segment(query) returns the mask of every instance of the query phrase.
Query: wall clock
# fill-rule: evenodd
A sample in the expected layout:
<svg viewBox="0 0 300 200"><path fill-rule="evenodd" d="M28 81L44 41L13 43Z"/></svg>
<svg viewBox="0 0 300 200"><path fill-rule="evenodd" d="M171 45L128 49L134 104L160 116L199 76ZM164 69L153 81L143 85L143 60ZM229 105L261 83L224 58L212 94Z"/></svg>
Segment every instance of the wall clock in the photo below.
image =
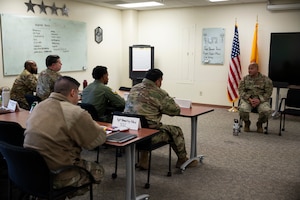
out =
<svg viewBox="0 0 300 200"><path fill-rule="evenodd" d="M103 38L103 30L99 27L97 27L94 32L95 38L95 42L99 43L98 44L102 42Z"/></svg>

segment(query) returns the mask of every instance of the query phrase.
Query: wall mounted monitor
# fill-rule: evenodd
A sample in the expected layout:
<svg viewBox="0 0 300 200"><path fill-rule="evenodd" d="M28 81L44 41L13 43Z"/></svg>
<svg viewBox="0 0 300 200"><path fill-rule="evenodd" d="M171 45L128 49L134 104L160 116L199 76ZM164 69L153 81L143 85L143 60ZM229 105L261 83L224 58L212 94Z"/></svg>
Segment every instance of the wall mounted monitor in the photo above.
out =
<svg viewBox="0 0 300 200"><path fill-rule="evenodd" d="M149 45L134 45L129 47L129 73L129 78L130 78L134 80L140 79L139 80L143 79L147 71L154 68L154 48Z"/></svg>
<svg viewBox="0 0 300 200"><path fill-rule="evenodd" d="M288 32L284 33L271 33L270 47L269 68L269 76L273 83L274 87L286 87L289 85L300 85L300 50L299 52L300 44L300 32Z"/></svg>

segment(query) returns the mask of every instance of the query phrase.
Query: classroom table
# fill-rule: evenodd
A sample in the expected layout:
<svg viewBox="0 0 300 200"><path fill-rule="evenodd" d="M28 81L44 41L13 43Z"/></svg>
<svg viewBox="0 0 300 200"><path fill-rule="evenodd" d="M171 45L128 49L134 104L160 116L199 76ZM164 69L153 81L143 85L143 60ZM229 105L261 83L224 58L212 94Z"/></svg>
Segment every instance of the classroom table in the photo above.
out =
<svg viewBox="0 0 300 200"><path fill-rule="evenodd" d="M3 121L7 121L16 122L20 124L23 128L26 128L26 122L29 115L30 114L28 110L20 109L20 110L15 112L3 114L0 114L0 120Z"/></svg>
<svg viewBox="0 0 300 200"><path fill-rule="evenodd" d="M126 195L125 199L127 200L131 200L135 199L137 200L150 198L148 194L144 194L137 196L136 197L135 176L135 159L136 143L142 141L151 137L159 132L159 130L154 129L142 128L138 130L129 130L128 132L131 134L135 134L138 136L137 137L129 141L123 143L107 142L106 143L107 145L120 148L125 148L126 166ZM20 109L20 111L11 113L1 114L0 115L0 120L5 121L10 121L19 123L23 128L26 128L26 123L27 119L30 114L27 110ZM106 126L110 126L110 124L102 122L97 122L98 124Z"/></svg>
<svg viewBox="0 0 300 200"><path fill-rule="evenodd" d="M181 108L180 116L182 117L186 117L191 118L191 144L190 155L190 159L188 160L180 166L180 169L182 173L186 168L186 166L192 162L194 160L198 160L198 158L201 163L202 161L204 156L202 155L197 155L197 126L198 116L206 114L210 112L214 111L214 109L210 107L204 106L197 104L193 104L192 103L191 108Z"/></svg>
<svg viewBox="0 0 300 200"><path fill-rule="evenodd" d="M137 137L131 140L124 143L108 142L104 143L107 145L119 148L125 148L126 168L126 200L131 200L135 199L137 200L144 199L148 199L149 195L148 194L144 194L137 196L136 196L135 175L135 161L136 143L140 142L149 138L153 136L158 133L159 133L159 130L154 129L142 128L138 130L129 130L128 132L131 134L135 134L138 136ZM101 122L97 122L101 125L107 126L111 126L109 124Z"/></svg>

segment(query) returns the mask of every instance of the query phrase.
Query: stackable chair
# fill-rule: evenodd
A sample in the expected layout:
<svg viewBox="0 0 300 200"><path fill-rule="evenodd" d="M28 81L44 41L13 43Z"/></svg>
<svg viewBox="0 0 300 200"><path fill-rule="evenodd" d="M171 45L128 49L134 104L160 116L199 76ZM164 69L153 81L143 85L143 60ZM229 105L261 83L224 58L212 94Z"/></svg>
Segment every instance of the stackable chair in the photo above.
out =
<svg viewBox="0 0 300 200"><path fill-rule="evenodd" d="M86 103L78 103L79 106L83 109L84 109L89 112L93 119L93 120L98 121L99 121L100 117L99 119L98 113L96 109L92 104Z"/></svg>
<svg viewBox="0 0 300 200"><path fill-rule="evenodd" d="M123 86L119 87L120 92L121 91L125 91L128 92L132 89L130 87L126 87Z"/></svg>
<svg viewBox="0 0 300 200"><path fill-rule="evenodd" d="M285 131L285 119L286 115L300 116L300 89L289 88L287 94L287 95L285 98L281 98L280 105L279 103L280 121L279 136L282 136L281 131Z"/></svg>
<svg viewBox="0 0 300 200"><path fill-rule="evenodd" d="M25 129L19 124L15 122L5 121L0 121L0 141L6 142L6 143L18 146L23 146L24 138L24 133ZM4 162L1 154L0 152L0 158L2 164Z"/></svg>
<svg viewBox="0 0 300 200"><path fill-rule="evenodd" d="M1 141L14 145L19 146L23 146L24 138L24 133L25 129L18 123L17 122L5 121L0 121L0 141Z"/></svg>
<svg viewBox="0 0 300 200"><path fill-rule="evenodd" d="M41 102L41 98L35 95L29 94L25 94L25 98L29 106L29 109L33 103L33 102L38 101L36 102Z"/></svg>
<svg viewBox="0 0 300 200"><path fill-rule="evenodd" d="M6 143L22 147L23 146L24 138L24 131L25 129L19 124L15 122L5 121L0 121L0 142L6 142ZM0 167L3 174L3 179L4 177L7 181L8 180L7 169L7 165L5 160L3 156L0 151ZM14 187L15 188L12 188L14 195L15 198L19 198L21 196L26 194L23 193L19 191L21 190L19 190ZM3 187L3 191L2 195L6 196L9 194L4 189ZM9 186L6 187L9 188Z"/></svg>
<svg viewBox="0 0 300 200"><path fill-rule="evenodd" d="M149 151L149 161L148 168L147 181L144 187L147 189L150 188L150 177L151 165L151 161L152 151L166 145L169 145L169 157L168 161L169 167L168 171L167 176L171 176L172 175L171 168L171 146L169 142L161 142L154 144L152 144L151 138L144 141L136 143L136 147L138 154L138 159L137 159L139 162L139 152L142 151ZM148 123L145 117L141 115L125 113L123 112L114 112L113 115L123 116L139 118L141 123L141 127L145 128L149 128ZM116 150L115 174L114 172L111 177L116 178L117 176L117 167L118 157L118 153Z"/></svg>
<svg viewBox="0 0 300 200"><path fill-rule="evenodd" d="M0 142L0 151L4 157L6 161L8 167L9 185L9 199L12 199L12 185L14 185L20 189L28 194L38 198L51 200L64 198L80 189L89 187L90 199L91 200L93 199L93 184L95 181L93 177L90 172L83 168L78 166L66 166L60 169L55 171L51 171L48 167L44 159L38 152L34 150L8 144L4 142ZM79 187L72 187L70 186L59 189L53 189L53 182L54 176L60 173L70 169L74 169L82 172L88 175L89 181L85 184Z"/></svg>
<svg viewBox="0 0 300 200"><path fill-rule="evenodd" d="M101 121L101 119L98 115L98 113L96 109L92 104L86 103L78 103L79 106L83 109L89 112L89 113L93 119L93 120L97 121ZM95 162L99 163L99 156L100 152L100 148L99 146L95 149L97 150L97 155L96 160Z"/></svg>
<svg viewBox="0 0 300 200"><path fill-rule="evenodd" d="M269 121L268 119L264 128L265 129L264 134L268 134L268 127ZM258 107L254 108L251 110L251 113L258 113L257 108ZM239 124L240 122L240 127L243 127L243 122L241 118L240 117L240 121ZM270 106L272 109L272 98L270 98L269 101ZM238 102L238 108L240 105L240 100L241 102L240 98Z"/></svg>

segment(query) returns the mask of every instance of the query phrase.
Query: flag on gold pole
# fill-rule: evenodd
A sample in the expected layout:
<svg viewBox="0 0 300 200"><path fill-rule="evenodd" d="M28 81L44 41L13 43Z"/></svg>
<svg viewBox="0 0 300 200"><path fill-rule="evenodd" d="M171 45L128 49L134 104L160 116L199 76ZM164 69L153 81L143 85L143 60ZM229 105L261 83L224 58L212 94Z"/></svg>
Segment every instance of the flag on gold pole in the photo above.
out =
<svg viewBox="0 0 300 200"><path fill-rule="evenodd" d="M250 63L254 63L252 62L258 63L259 59L258 61L258 49L257 45L258 31L258 22L256 22L254 33L252 44L252 48L251 52Z"/></svg>

